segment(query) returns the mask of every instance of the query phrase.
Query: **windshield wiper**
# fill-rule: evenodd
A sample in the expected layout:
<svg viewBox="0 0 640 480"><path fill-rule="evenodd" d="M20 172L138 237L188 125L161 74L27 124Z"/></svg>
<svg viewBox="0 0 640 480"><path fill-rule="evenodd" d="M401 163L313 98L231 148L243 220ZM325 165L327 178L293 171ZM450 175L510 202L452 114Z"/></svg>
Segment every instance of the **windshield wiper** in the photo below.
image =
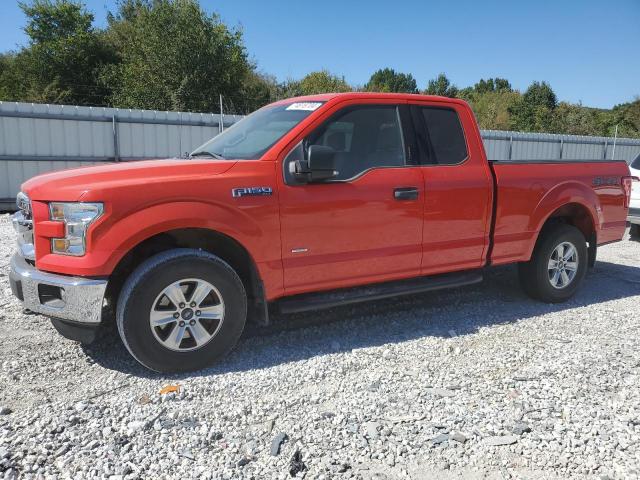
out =
<svg viewBox="0 0 640 480"><path fill-rule="evenodd" d="M190 154L190 158L191 157L205 156L217 159L226 159L225 157L217 153L203 150L204 151L200 151L196 152Z"/></svg>

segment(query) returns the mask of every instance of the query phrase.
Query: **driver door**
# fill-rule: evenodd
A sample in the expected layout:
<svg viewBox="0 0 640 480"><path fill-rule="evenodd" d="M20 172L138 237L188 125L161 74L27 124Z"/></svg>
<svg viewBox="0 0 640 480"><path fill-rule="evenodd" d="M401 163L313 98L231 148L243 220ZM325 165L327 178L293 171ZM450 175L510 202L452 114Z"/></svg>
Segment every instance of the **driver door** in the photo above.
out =
<svg viewBox="0 0 640 480"><path fill-rule="evenodd" d="M279 190L281 218L282 252L285 291L290 294L321 289L331 289L419 275L421 267L424 196L424 182L421 168L407 162L409 138L403 129L403 118L409 117L404 105L379 102L364 105L360 103L339 108L284 158L284 181ZM298 160L303 160L310 145L322 145L333 148L338 176L321 183L300 183L291 172L290 164Z"/></svg>

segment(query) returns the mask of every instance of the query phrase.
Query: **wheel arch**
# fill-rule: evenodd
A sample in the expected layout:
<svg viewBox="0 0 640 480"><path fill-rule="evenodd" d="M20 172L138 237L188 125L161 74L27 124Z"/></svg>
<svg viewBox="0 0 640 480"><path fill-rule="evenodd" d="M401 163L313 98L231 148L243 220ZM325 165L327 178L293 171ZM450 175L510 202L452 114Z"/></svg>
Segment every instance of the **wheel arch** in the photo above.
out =
<svg viewBox="0 0 640 480"><path fill-rule="evenodd" d="M181 227L167 230L145 237L125 253L116 264L110 277L107 289L106 296L109 303L115 305L119 296L122 286L130 274L145 260L159 253L178 248L191 248L203 250L218 256L234 269L240 278L247 293L248 307L255 307L256 311L250 317L262 322L267 321L261 316L266 311L264 289L259 271L256 262L246 247L230 235L216 230L202 227Z"/></svg>
<svg viewBox="0 0 640 480"><path fill-rule="evenodd" d="M538 244L547 229L555 224L562 223L575 227L582 233L588 245L589 259L588 263L591 267L595 262L597 247L597 224L594 216L594 212L582 202L578 201L572 201L557 206L543 218L537 230L538 233L535 241L532 245L529 254L530 259L536 245Z"/></svg>

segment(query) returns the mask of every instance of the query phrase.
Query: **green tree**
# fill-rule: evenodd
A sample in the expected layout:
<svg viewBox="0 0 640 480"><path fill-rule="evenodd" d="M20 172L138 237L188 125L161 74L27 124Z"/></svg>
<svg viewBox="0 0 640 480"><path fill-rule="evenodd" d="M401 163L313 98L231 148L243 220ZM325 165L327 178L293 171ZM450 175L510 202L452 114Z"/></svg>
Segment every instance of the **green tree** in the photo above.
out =
<svg viewBox="0 0 640 480"><path fill-rule="evenodd" d="M219 112L219 94L234 99L243 88L248 86L247 79L254 69L248 60L240 31L232 30L222 23L217 15L206 13L195 0L122 0L116 13L108 16L108 33L110 41L118 51L121 61L106 72L104 78L114 91L112 99L114 105L119 107L206 112Z"/></svg>
<svg viewBox="0 0 640 480"><path fill-rule="evenodd" d="M534 107L545 107L551 110L555 109L557 105L557 99L556 95L549 84L546 82L533 82L523 95L523 101L527 104Z"/></svg>
<svg viewBox="0 0 640 480"><path fill-rule="evenodd" d="M533 82L518 101L509 108L511 120L511 129L522 131L545 132L550 132L554 130L554 125L557 119L554 116L554 112L557 106L557 98L551 87L547 82Z"/></svg>
<svg viewBox="0 0 640 480"><path fill-rule="evenodd" d="M345 81L344 77L339 77L326 70L320 70L308 74L300 80L287 80L282 86L281 91L284 98L296 96L309 95L325 93L336 93L352 91L352 87Z"/></svg>
<svg viewBox="0 0 640 480"><path fill-rule="evenodd" d="M511 92L514 90L513 89L510 83L507 79L499 78L496 77L494 81L495 87L495 91L500 92Z"/></svg>
<svg viewBox="0 0 640 480"><path fill-rule="evenodd" d="M20 7L28 19L27 24L24 29L25 33L29 36L32 42L41 44L57 41L61 38L69 38L76 35L92 31L93 15L87 11L82 3L73 1L59 0L55 1L47 0L34 0L30 3L19 2Z"/></svg>
<svg viewBox="0 0 640 480"><path fill-rule="evenodd" d="M486 80L482 79L477 83L473 87L474 92L481 94L492 92L511 92L512 88L510 83L508 80L501 78L490 78Z"/></svg>
<svg viewBox="0 0 640 480"><path fill-rule="evenodd" d="M468 100L474 112L479 125L481 129L507 130L511 127L511 123L509 109L518 102L520 95L518 92L506 91L491 91L483 94L475 94L471 100Z"/></svg>
<svg viewBox="0 0 640 480"><path fill-rule="evenodd" d="M618 125L618 135L624 137L640 138L640 98L636 98L633 102L617 105L612 109L608 123L606 125L608 135L612 135L615 131L615 126Z"/></svg>
<svg viewBox="0 0 640 480"><path fill-rule="evenodd" d="M372 74L368 82L364 87L364 91L377 92L415 93L418 93L417 83L414 77L410 74L406 74L398 72L390 68L386 68L378 70Z"/></svg>
<svg viewBox="0 0 640 480"><path fill-rule="evenodd" d="M594 135L598 136L607 134L607 122L606 118L610 116L605 111L565 102L560 102L554 111L554 117L553 132L578 135Z"/></svg>
<svg viewBox="0 0 640 480"><path fill-rule="evenodd" d="M458 88L454 85L451 84L451 83L444 73L440 73L435 79L429 80L428 85L424 92L425 94L432 95L436 95L448 97L457 97L459 92Z"/></svg>
<svg viewBox="0 0 640 480"><path fill-rule="evenodd" d="M247 114L267 104L277 100L280 96L280 87L274 76L250 71L245 78L240 90L236 95L229 98L235 108L233 113L242 114Z"/></svg>
<svg viewBox="0 0 640 480"><path fill-rule="evenodd" d="M300 89L303 95L309 95L323 93L347 92L352 90L352 89L343 77L339 77L330 73L326 70L321 70L321 71L309 73L300 82Z"/></svg>
<svg viewBox="0 0 640 480"><path fill-rule="evenodd" d="M495 91L495 86L494 82L492 78L491 78L487 80L482 79L477 83L474 85L473 90L477 93L482 94Z"/></svg>
<svg viewBox="0 0 640 480"><path fill-rule="evenodd" d="M30 40L28 45L10 58L5 55L3 71L0 75L0 95L4 98L26 101L76 104L83 105L103 105L107 102L110 92L99 80L102 69L116 60L115 53L106 43L103 34L92 27L93 15L80 3L69 0L34 0L30 3L18 3L28 19L24 29Z"/></svg>
<svg viewBox="0 0 640 480"><path fill-rule="evenodd" d="M17 78L15 78L15 71L14 64L16 55L12 52L8 52L0 54L0 99L5 100L17 100L14 97Z"/></svg>

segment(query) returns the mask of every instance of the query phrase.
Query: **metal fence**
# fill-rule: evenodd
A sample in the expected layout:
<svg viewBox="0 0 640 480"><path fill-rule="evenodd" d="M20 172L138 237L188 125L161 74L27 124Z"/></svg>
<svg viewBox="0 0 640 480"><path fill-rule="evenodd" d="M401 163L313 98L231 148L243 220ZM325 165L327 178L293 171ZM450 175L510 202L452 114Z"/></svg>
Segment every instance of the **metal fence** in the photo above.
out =
<svg viewBox="0 0 640 480"><path fill-rule="evenodd" d="M13 208L14 200L22 182L31 177L48 171L107 162L125 161L180 156L192 150L217 134L220 128L220 115L182 112L168 112L107 108L35 104L12 102L0 102L0 210ZM242 117L233 115L223 115L224 126L230 126Z"/></svg>
<svg viewBox="0 0 640 480"><path fill-rule="evenodd" d="M482 130L481 133L488 158L494 160L537 160L541 159L572 160L602 160L613 159L631 161L640 153L640 139L635 139L569 135L486 130Z"/></svg>
<svg viewBox="0 0 640 480"><path fill-rule="evenodd" d="M220 128L220 115L179 112L165 112L142 110L0 102L0 210L14 208L14 199L23 181L40 173L54 170L98 163L182 156L217 134ZM482 134L488 157L495 160L572 159L618 159L632 160L640 151L640 140L618 138L615 143L613 138L497 131L485 130ZM242 116L224 115L223 121L225 128L239 120Z"/></svg>

